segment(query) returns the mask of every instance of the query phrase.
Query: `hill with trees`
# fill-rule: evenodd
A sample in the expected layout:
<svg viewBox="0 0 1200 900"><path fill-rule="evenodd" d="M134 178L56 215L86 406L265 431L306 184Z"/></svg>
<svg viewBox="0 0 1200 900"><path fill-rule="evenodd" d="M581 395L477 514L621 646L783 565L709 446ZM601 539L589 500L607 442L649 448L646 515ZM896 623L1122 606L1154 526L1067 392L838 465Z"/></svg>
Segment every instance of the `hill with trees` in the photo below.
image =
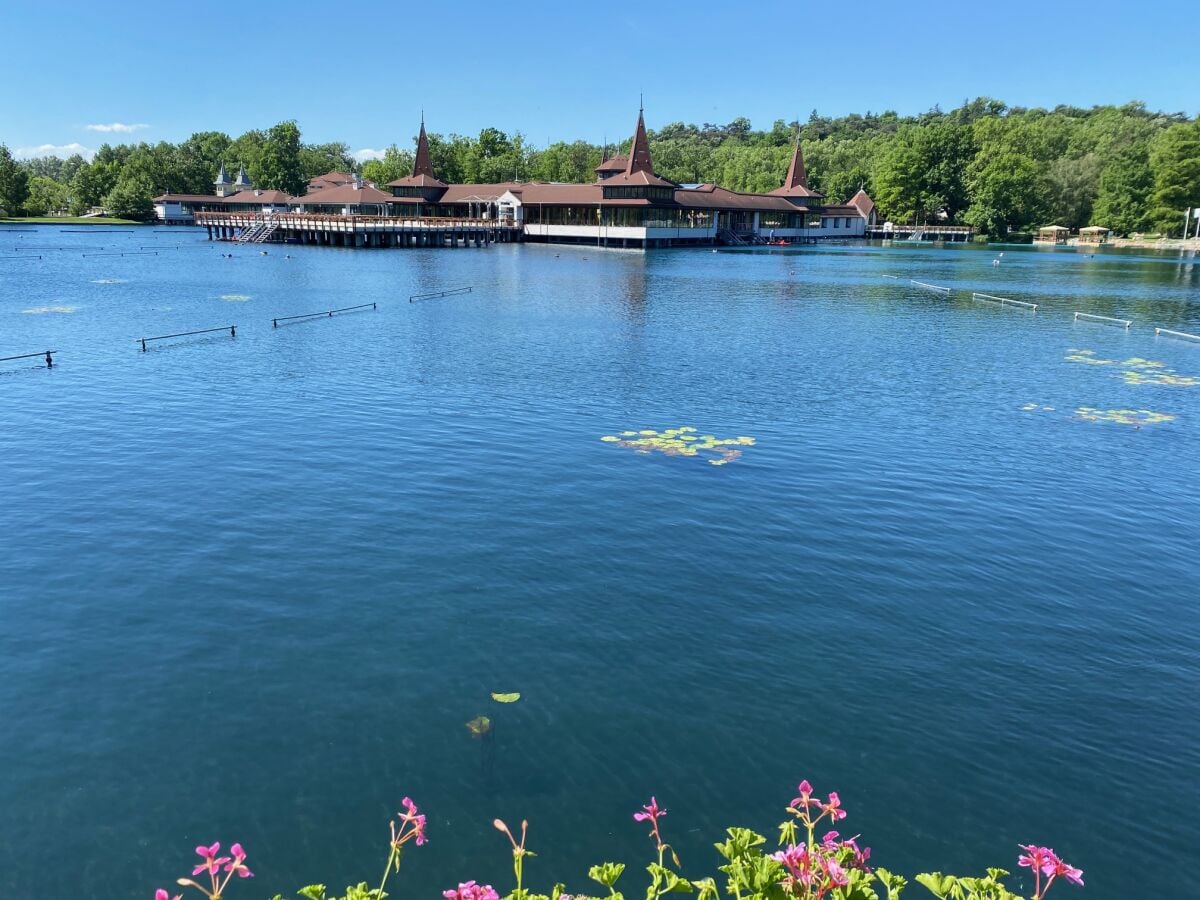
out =
<svg viewBox="0 0 1200 900"><path fill-rule="evenodd" d="M833 202L843 202L862 186L872 195L885 219L901 222L941 221L974 225L980 232L996 237L1054 222L1074 229L1091 224L1106 225L1119 234L1150 231L1179 235L1185 208L1200 207L1200 120L1187 114L1155 112L1136 102L1118 106L1034 108L1010 107L992 98L978 98L948 112L937 109L905 118L893 112L854 114L830 119L814 111L805 122L775 121L768 130L755 130L745 117L723 125L671 123L649 134L656 171L679 183L713 182L735 190L768 191L780 185L797 135L802 142L811 185ZM104 205L112 214L144 219L153 215L149 198L160 193L208 193L220 164L232 169L244 164L255 186L300 194L309 179L330 170L353 171L380 185L412 171L411 143L388 146L382 157L358 164L345 143L305 144L297 123L289 121L234 137L215 131L197 132L181 143L103 145L90 162L79 156L14 161L0 144L0 208L35 215ZM533 148L522 135L487 126L476 136L430 134L433 165L443 181L462 183L529 181L591 182L603 148L579 139ZM613 153L628 149L628 142L608 149Z"/></svg>

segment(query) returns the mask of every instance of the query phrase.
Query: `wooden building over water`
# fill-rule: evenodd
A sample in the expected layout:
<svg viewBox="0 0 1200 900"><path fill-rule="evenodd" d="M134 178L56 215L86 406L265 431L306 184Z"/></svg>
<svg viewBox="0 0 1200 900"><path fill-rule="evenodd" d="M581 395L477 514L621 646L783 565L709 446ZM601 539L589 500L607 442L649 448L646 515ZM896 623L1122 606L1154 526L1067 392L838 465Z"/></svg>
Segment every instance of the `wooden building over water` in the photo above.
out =
<svg viewBox="0 0 1200 900"><path fill-rule="evenodd" d="M876 224L875 204L862 189L845 205L825 205L823 195L809 187L801 146L797 140L782 186L765 194L732 191L713 184L679 185L655 173L643 116L640 110L629 154L600 162L593 184L510 182L490 184L450 184L439 179L433 168L423 119L421 124L412 174L388 183L385 190L347 173L330 172L311 181L303 197L254 190L243 170L231 185L223 167L213 195L163 195L154 199L160 220L170 223L194 222L208 227L211 238L332 243L354 246L439 246L438 240L453 240L452 246L514 240L642 249L692 245L786 243L863 238Z"/></svg>

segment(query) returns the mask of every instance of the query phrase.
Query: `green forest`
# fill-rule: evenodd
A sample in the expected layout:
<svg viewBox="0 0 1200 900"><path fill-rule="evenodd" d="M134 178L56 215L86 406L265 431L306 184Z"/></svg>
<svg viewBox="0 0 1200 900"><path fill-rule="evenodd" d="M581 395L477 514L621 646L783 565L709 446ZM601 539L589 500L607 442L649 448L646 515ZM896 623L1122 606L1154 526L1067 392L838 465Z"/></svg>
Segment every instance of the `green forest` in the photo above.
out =
<svg viewBox="0 0 1200 900"><path fill-rule="evenodd" d="M986 235L1000 237L1046 224L1107 226L1118 234L1149 233L1180 236L1187 207L1200 207L1200 120L1182 113L1153 112L1137 101L1120 106L1033 108L1009 107L996 99L978 98L948 112L937 108L906 118L893 112L854 114L830 119L815 111L803 122L776 120L768 130L757 130L743 117L723 125L671 123L648 133L657 173L679 183L713 182L734 190L767 191L781 184L797 134L802 143L811 185L832 202L844 201L862 186L874 198L884 218L898 222L942 222L971 225ZM306 144L295 121L233 137L218 131L197 132L181 143L102 145L90 162L81 157L17 160L0 144L0 206L10 214L40 215L103 206L111 215L135 219L152 218L151 197L163 193L211 193L214 175L222 163L234 172L243 163L255 185L299 195L310 178L331 170L354 171L378 186L410 172L414 139L388 147L383 157L358 164L345 143ZM581 140L534 148L523 135L487 126L476 136L429 134L433 166L443 181L465 183L532 181L591 182L603 148ZM627 150L627 141L609 152Z"/></svg>

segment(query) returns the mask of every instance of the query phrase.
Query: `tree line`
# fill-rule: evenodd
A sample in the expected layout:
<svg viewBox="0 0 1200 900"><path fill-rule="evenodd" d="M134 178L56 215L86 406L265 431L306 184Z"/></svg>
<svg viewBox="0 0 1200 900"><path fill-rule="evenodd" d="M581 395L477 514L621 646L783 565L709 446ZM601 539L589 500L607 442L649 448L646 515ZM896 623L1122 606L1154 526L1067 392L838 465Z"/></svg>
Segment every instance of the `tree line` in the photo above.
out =
<svg viewBox="0 0 1200 900"><path fill-rule="evenodd" d="M776 120L768 130L755 130L745 117L723 125L672 123L648 134L657 173L679 183L712 182L734 190L764 192L780 186L796 139L802 142L811 186L833 203L844 202L862 186L874 199L882 216L893 221L968 224L997 237L1051 223L1074 229L1096 223L1122 234L1151 231L1176 236L1183 230L1183 210L1200 206L1200 119L1181 113L1153 112L1137 101L1120 106L1034 108L1010 107L992 98L976 98L947 113L937 108L913 117L887 112L825 117L815 111L803 122ZM81 157L16 160L0 144L0 208L34 215L104 206L112 215L145 220L153 215L150 198L161 193L211 193L214 174L223 163L232 174L243 164L255 186L300 195L311 178L332 170L356 173L379 186L411 172L413 150L392 143L380 158L358 163L345 143L306 144L295 121L233 137L218 131L198 132L181 143L103 145L90 162ZM603 151L626 152L630 142L607 148L580 140L533 148L522 135L488 127L475 136L429 134L431 158L439 178L454 183L525 181L592 182Z"/></svg>

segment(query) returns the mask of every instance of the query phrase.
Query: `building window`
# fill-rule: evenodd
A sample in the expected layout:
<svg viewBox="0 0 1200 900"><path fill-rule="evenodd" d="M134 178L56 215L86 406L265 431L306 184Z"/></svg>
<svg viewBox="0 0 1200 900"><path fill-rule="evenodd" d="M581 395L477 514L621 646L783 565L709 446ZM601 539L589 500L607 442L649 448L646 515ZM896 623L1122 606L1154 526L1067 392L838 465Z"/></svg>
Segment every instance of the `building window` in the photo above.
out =
<svg viewBox="0 0 1200 900"><path fill-rule="evenodd" d="M833 217L833 226L835 229L840 227L841 218L837 217Z"/></svg>

